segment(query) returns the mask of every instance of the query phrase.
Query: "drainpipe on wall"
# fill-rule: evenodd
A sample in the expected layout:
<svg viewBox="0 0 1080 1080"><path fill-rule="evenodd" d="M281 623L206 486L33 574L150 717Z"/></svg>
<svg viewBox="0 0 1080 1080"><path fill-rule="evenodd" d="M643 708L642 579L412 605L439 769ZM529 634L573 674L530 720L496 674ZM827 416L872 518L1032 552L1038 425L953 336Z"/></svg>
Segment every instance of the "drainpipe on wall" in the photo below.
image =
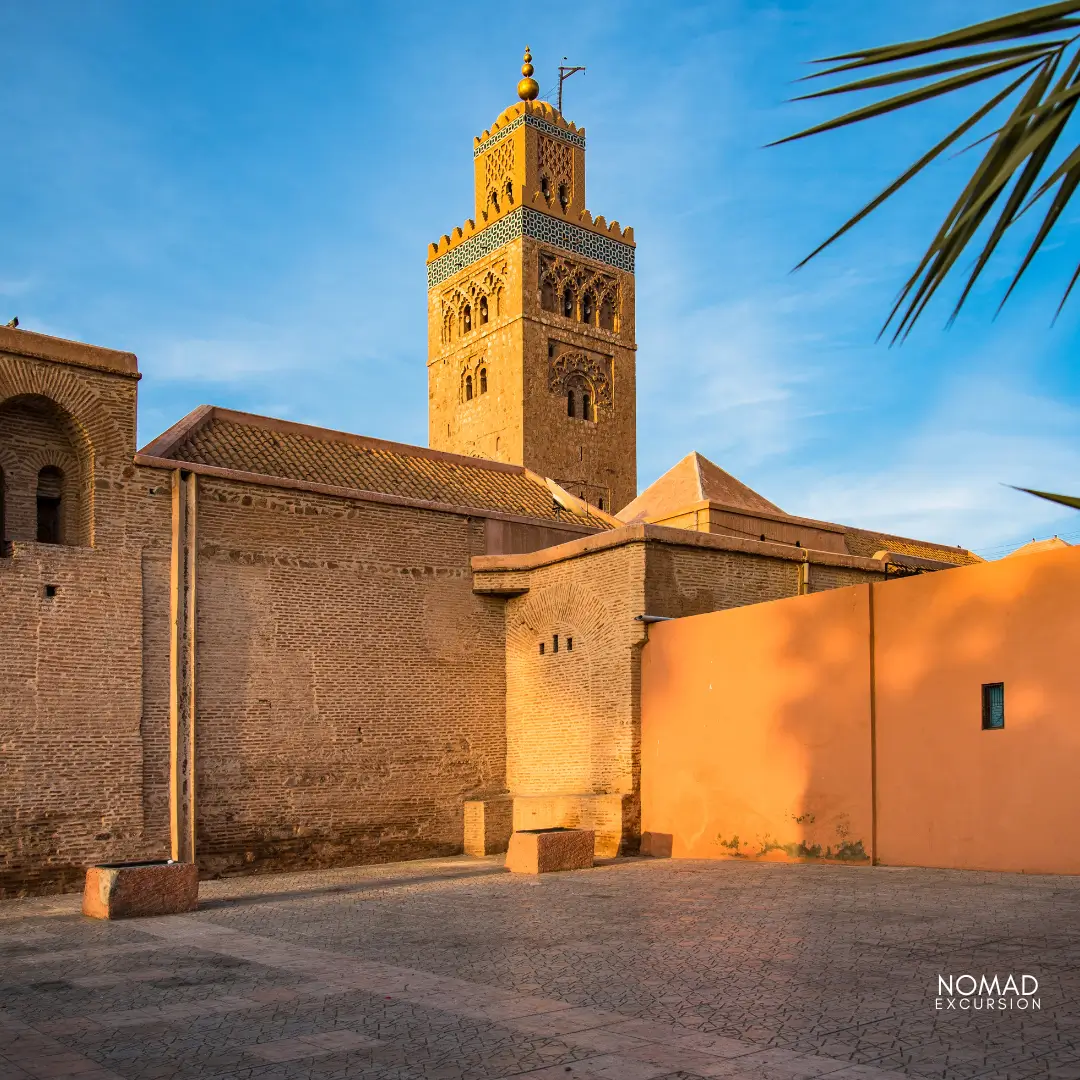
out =
<svg viewBox="0 0 1080 1080"><path fill-rule="evenodd" d="M170 581L170 836L171 858L178 862L195 862L195 700L196 670L195 657L197 478L195 474L178 469L172 472L172 515Z"/></svg>

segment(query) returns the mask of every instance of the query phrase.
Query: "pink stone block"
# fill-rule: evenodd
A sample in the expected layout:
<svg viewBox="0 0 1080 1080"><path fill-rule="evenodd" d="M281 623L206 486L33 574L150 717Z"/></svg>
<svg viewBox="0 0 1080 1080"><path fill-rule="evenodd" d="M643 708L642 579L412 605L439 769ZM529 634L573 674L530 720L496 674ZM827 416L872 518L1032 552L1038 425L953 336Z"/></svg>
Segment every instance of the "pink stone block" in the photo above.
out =
<svg viewBox="0 0 1080 1080"><path fill-rule="evenodd" d="M198 867L192 863L158 862L94 866L88 869L84 889L82 910L86 916L108 919L181 913L196 910L198 898Z"/></svg>
<svg viewBox="0 0 1080 1080"><path fill-rule="evenodd" d="M592 830L558 828L516 831L511 836L506 859L506 868L513 872L534 874L558 871L591 868L594 862L595 834Z"/></svg>

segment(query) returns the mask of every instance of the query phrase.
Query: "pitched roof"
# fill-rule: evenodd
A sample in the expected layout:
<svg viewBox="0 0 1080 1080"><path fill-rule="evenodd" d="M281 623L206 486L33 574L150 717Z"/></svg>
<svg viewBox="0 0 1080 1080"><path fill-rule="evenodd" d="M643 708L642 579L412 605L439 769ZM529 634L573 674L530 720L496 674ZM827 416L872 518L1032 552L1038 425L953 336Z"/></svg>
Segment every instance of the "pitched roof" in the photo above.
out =
<svg viewBox="0 0 1080 1080"><path fill-rule="evenodd" d="M252 479L285 480L359 493L375 493L409 500L579 525L586 528L609 529L615 521L522 467L380 440L203 405L140 451L139 458L171 461L243 474Z"/></svg>
<svg viewBox="0 0 1080 1080"><path fill-rule="evenodd" d="M881 550L961 565L983 562L981 557L968 550L957 547L845 526L844 530L845 542L848 552L853 555L872 557Z"/></svg>
<svg viewBox="0 0 1080 1080"><path fill-rule="evenodd" d="M1033 540L1021 546L1009 553L1006 557L1011 557L1039 553L1050 550L1071 547L1069 543L1056 536L1042 540Z"/></svg>
<svg viewBox="0 0 1080 1080"><path fill-rule="evenodd" d="M671 517L706 500L738 513L843 533L848 554L870 558L882 550L959 565L983 561L980 557L965 549L789 515L697 452L692 452L662 476L616 516L629 524Z"/></svg>
<svg viewBox="0 0 1080 1080"><path fill-rule="evenodd" d="M670 469L616 515L627 524L674 514L693 504L707 500L752 513L784 514L781 509L697 452L692 452Z"/></svg>

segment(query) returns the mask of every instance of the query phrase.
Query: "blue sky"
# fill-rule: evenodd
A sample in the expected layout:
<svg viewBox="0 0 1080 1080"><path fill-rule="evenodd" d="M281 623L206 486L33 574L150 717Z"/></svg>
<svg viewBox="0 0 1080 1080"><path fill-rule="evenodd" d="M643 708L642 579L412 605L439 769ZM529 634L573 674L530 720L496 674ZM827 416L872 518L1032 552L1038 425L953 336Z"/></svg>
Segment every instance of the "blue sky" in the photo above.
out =
<svg viewBox="0 0 1080 1080"><path fill-rule="evenodd" d="M139 440L145 442L203 401L422 445L426 439L425 245L472 214L472 141L513 99L523 45L529 43L546 90L563 55L589 68L566 85L566 115L589 130L588 203L593 212L634 226L638 245L639 481L642 487L695 448L791 512L965 545L989 554L1054 531L1080 540L1080 518L1003 487L1003 482L1080 492L1080 368L1075 364L1080 298L1050 327L1060 289L1078 258L1070 219L1001 316L990 321L1019 241L1008 249L951 331L943 330L947 305L934 307L901 349L874 343L882 318L970 167L970 158L947 162L809 267L791 275L793 264L958 120L970 100L935 104L870 125L770 150L763 144L831 114L836 105L787 103L808 58L936 32L1015 8L1017 0L908 0L902 5L849 0L713 0L710 4L582 2L558 20L533 7L264 0L41 0L0 5L0 28L8 60L0 74L0 320L17 313L24 327L138 352L142 372Z"/></svg>

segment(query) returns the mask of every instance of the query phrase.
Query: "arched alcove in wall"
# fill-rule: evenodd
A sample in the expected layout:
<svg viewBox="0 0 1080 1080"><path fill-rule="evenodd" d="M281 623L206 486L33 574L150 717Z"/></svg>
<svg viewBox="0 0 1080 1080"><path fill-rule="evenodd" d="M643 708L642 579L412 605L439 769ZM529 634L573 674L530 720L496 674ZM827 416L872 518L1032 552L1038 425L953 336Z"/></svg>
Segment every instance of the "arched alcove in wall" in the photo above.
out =
<svg viewBox="0 0 1080 1080"><path fill-rule="evenodd" d="M3 472L4 539L89 546L93 536L93 450L88 438L70 413L50 398L39 394L20 394L0 402L0 468Z"/></svg>

